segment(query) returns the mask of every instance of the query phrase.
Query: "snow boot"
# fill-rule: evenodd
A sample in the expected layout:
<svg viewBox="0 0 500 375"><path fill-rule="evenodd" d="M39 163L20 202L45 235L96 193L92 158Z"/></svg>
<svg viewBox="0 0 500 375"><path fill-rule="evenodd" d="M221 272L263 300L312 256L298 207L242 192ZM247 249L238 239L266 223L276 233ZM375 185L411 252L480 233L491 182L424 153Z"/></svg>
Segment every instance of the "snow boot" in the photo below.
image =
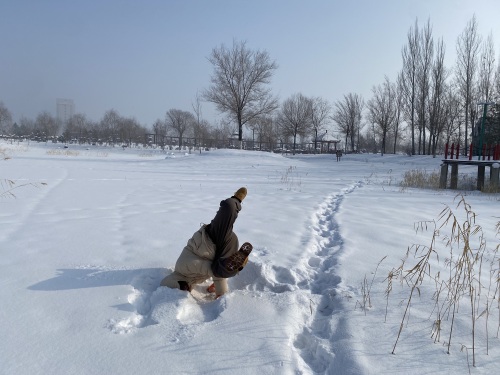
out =
<svg viewBox="0 0 500 375"><path fill-rule="evenodd" d="M241 246L240 250L229 257L225 259L225 266L229 272L237 272L242 270L248 261L248 257L254 247L250 243L246 242Z"/></svg>
<svg viewBox="0 0 500 375"><path fill-rule="evenodd" d="M242 270L247 263L249 255L253 248L252 244L245 242L241 247L239 251L226 258L218 258L212 262L212 269L214 276L221 278L227 278L234 277L238 272Z"/></svg>

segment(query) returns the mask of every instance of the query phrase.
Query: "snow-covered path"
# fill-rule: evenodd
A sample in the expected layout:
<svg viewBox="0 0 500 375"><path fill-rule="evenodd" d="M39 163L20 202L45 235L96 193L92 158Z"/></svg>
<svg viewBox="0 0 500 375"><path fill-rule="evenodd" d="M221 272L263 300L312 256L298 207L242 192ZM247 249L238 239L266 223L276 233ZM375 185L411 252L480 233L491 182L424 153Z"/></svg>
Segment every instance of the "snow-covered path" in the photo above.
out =
<svg viewBox="0 0 500 375"><path fill-rule="evenodd" d="M294 345L299 351L303 359L313 371L320 373L325 372L329 373L362 374L363 372L360 365L352 355L352 348L349 342L349 331L346 326L345 307L342 302L341 293L338 288L341 280L336 271L339 256L343 249L343 241L336 217L345 196L363 184L359 182L332 194L321 205L313 217L312 238L308 247L311 253L307 261L308 267L304 267L309 273L299 285L311 292L310 303L311 319L304 322L303 332L296 337Z"/></svg>

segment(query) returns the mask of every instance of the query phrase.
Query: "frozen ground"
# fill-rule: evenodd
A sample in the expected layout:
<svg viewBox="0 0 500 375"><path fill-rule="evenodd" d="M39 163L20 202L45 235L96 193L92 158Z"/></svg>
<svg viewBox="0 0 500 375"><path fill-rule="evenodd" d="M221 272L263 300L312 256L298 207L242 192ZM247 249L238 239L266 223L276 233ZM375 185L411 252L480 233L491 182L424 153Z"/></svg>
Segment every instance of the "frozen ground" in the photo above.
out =
<svg viewBox="0 0 500 375"><path fill-rule="evenodd" d="M439 213L448 205L462 218L455 191L400 189L399 182L404 171L419 169L437 171L441 159L423 156L346 155L339 164L332 155L306 155L290 157L267 153L223 150L198 153L161 153L147 150L50 145L0 143L0 147L11 159L0 162L1 192L10 189L7 180L15 181L14 198L4 194L0 200L0 338L0 373L9 375L36 374L304 374L467 374L472 355L471 324L466 315L467 303L463 302L454 330L450 354L446 354L447 327L444 321L442 338L436 344L431 336L434 320L433 282L422 285L420 299L417 295L394 356L392 352L410 289L395 281L386 311L386 279L390 270L400 265L408 248L415 244L430 245L432 230L416 233L414 223L439 219ZM201 285L192 295L158 286L193 232L212 219L220 202L242 185L249 189L234 230L241 242L250 241L254 246L249 265L236 277L229 280L231 292L216 301L207 298ZM484 315L476 319L476 368L470 368L473 374L492 374L499 370L500 346L498 340L498 304L493 303L487 337ZM489 250L498 245L495 228L500 216L499 195L468 193L465 198L477 215ZM485 304L490 273L486 263L480 277L484 286L479 304ZM446 266L445 255L431 267ZM366 289L364 284L370 287L368 304Z"/></svg>

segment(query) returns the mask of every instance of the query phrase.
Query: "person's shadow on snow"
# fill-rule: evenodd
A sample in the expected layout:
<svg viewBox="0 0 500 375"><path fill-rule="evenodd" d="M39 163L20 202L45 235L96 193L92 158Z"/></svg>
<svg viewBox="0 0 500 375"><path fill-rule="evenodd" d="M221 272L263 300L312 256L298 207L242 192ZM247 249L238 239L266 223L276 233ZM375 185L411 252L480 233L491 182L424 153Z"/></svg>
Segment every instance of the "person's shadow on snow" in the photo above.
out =
<svg viewBox="0 0 500 375"><path fill-rule="evenodd" d="M107 326L113 333L126 333L134 329L155 325L167 320L165 316L177 317L185 324L191 324L195 321L208 322L218 318L223 308L220 301L213 304L206 303L196 304L190 304L188 309L179 307L180 301L189 300L188 294L178 289L172 289L165 287L160 287L160 281L173 269L161 268L127 269L110 269L102 267L88 267L75 269L58 269L55 277L42 281L28 287L31 291L47 291L52 292L66 290L73 290L113 286L132 286L135 290L129 295L128 302L112 306L114 308L134 314L123 319L110 319ZM159 312L155 312L158 307Z"/></svg>
<svg viewBox="0 0 500 375"><path fill-rule="evenodd" d="M161 281L169 272L169 270L162 268L128 269L116 270L99 267L88 267L90 268L68 269L58 269L55 277L35 284L28 287L29 290L40 291L55 291L77 289L101 287L121 285L130 285L137 289L151 292L157 289Z"/></svg>

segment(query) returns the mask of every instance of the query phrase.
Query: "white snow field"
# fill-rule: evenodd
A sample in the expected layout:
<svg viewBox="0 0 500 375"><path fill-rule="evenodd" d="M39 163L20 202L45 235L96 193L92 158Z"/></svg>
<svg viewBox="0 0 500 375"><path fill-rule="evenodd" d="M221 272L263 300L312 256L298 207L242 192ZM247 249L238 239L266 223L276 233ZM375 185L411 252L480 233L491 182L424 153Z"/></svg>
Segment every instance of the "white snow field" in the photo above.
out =
<svg viewBox="0 0 500 375"><path fill-rule="evenodd" d="M500 195L468 191L463 197L472 207L486 243L482 268L473 275L482 287L475 291L474 344L476 364L473 368L472 311L468 293L464 293L455 315L449 355L447 354L452 315L443 311L439 341L434 339L438 311L445 298L433 299L437 281L427 277L412 297L412 304L395 350L392 354L411 288L395 278L387 300L388 273L400 265L411 245L429 246L442 209L450 207L462 223L466 218L456 190L401 189L399 183L405 170L438 171L442 159L429 156L379 155L345 155L339 163L333 155L285 155L235 150L163 153L144 149L69 146L29 143L11 144L3 142L0 149L9 159L0 161L0 375L41 374L385 374L496 374L500 358L498 294L494 295L498 270L498 238L496 226L500 219ZM185 243L201 224L210 222L222 201L243 185L249 190L234 229L241 243L249 240L254 247L248 266L229 282L230 292L215 301L203 291L207 284L198 286L193 294L158 286L160 281L172 268ZM440 255L430 260L431 276L441 269L443 281L450 272L449 250L445 242L451 231L451 225L443 227L433 247ZM404 267L407 272L420 258L410 257ZM478 247L478 236L471 239L471 247ZM460 170L474 175L473 168ZM487 305L489 314L481 314Z"/></svg>

